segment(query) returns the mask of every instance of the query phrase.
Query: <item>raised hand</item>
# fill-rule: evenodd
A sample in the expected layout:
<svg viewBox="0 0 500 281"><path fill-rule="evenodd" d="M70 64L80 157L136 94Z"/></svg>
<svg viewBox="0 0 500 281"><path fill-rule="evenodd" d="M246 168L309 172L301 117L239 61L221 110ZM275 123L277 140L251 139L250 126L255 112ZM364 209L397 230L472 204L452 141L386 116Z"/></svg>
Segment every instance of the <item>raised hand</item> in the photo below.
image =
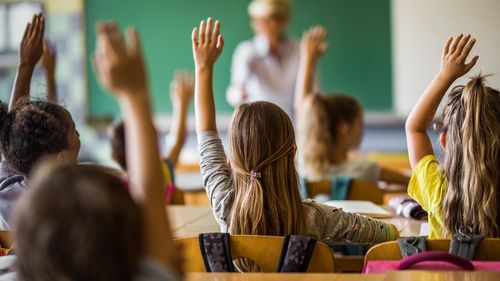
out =
<svg viewBox="0 0 500 281"><path fill-rule="evenodd" d="M475 56L470 62L466 63L467 58L469 55L476 41L475 37L471 39L471 34L464 37L461 33L453 42L453 37L450 37L445 44L443 50L441 68L439 73L449 79L455 80L469 72L476 63L479 57Z"/></svg>
<svg viewBox="0 0 500 281"><path fill-rule="evenodd" d="M16 76L9 104L9 110L11 110L18 105L19 101L29 99L29 94L32 75L35 67L43 53L43 41L45 25L45 20L42 14L35 14L31 22L27 24L20 44L19 59Z"/></svg>
<svg viewBox="0 0 500 281"><path fill-rule="evenodd" d="M212 68L222 52L224 44L224 40L220 32L220 22L217 20L215 23L215 27L213 27L213 22L212 18L208 18L206 22L202 20L199 27L195 27L192 32L192 43L193 53L195 64L197 69L204 68Z"/></svg>
<svg viewBox="0 0 500 281"><path fill-rule="evenodd" d="M56 67L57 56L55 46L48 41L49 40L44 40L43 45L43 52L39 62L40 65L46 73L48 75L54 75Z"/></svg>
<svg viewBox="0 0 500 281"><path fill-rule="evenodd" d="M26 65L30 67L34 68L40 59L42 55L43 51L43 47L45 24L45 20L43 14L35 14L31 22L27 24L20 46L20 65Z"/></svg>
<svg viewBox="0 0 500 281"><path fill-rule="evenodd" d="M326 40L327 32L325 28L321 26L315 26L304 32L301 43L301 57L309 61L315 61L328 49L328 43L324 40Z"/></svg>
<svg viewBox="0 0 500 281"><path fill-rule="evenodd" d="M56 85L56 80L55 76L56 66L57 57L55 47L48 41L44 39L43 48L43 53L39 62L39 63L45 72L46 76L47 86L47 100L54 102L57 102Z"/></svg>
<svg viewBox="0 0 500 281"><path fill-rule="evenodd" d="M119 96L143 94L148 91L146 71L139 38L137 31L131 28L126 30L127 43L115 22L104 22L98 24L96 29L97 35L96 52L94 56L94 64L101 83L107 90Z"/></svg>
<svg viewBox="0 0 500 281"><path fill-rule="evenodd" d="M189 104L194 94L194 75L187 71L176 71L174 75L174 79L170 85L170 91L171 99L173 102L174 106L180 106L187 107Z"/></svg>

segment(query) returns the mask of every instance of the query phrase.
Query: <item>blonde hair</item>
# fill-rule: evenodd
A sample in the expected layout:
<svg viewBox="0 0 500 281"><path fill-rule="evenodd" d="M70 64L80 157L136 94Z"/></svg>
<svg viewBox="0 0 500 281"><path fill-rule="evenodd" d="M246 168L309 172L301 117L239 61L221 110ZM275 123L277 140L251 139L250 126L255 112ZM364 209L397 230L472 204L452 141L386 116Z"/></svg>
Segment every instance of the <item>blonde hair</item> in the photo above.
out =
<svg viewBox="0 0 500 281"><path fill-rule="evenodd" d="M498 190L500 186L500 95L499 91L486 86L484 76L477 76L470 80L466 86L456 86L449 95L449 101L443 113L443 129L446 133L446 144L444 150L444 173L448 181L448 187L442 207L446 218L445 225L448 231L454 233L462 226L470 226L475 233L479 233L489 237L500 237L500 194Z"/></svg>
<svg viewBox="0 0 500 281"><path fill-rule="evenodd" d="M275 14L281 16L285 18L289 18L291 13L291 5L289 0L253 0L248 7L248 12L251 17L260 17Z"/></svg>
<svg viewBox="0 0 500 281"><path fill-rule="evenodd" d="M298 137L299 149L304 170L304 176L309 180L322 180L328 178L331 167L334 163L331 162L331 158L338 146L339 136L339 126L344 123L353 124L362 113L361 105L353 98L348 96L336 94L327 96L318 94L310 94L304 101L302 110L298 116Z"/></svg>
<svg viewBox="0 0 500 281"><path fill-rule="evenodd" d="M268 102L256 102L240 105L233 116L229 131L229 141L230 149L229 162L232 173L232 181L235 191L233 205L230 213L229 228L231 233L238 234L267 235L306 234L305 223L302 210L302 204L298 186L298 178L295 166L295 154L296 150L293 126L287 114L280 107Z"/></svg>

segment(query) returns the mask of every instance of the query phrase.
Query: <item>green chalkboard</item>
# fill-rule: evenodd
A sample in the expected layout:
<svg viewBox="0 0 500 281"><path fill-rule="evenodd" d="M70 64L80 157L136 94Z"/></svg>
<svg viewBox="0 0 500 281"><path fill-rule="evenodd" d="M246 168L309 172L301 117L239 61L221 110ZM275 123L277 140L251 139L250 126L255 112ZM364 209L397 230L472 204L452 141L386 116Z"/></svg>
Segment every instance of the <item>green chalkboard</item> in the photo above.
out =
<svg viewBox="0 0 500 281"><path fill-rule="evenodd" d="M97 21L114 19L123 27L130 25L136 26L140 32L147 61L155 112L171 112L171 106L168 96L169 82L175 69L194 69L190 41L191 30L200 20L209 16L221 20L222 30L226 43L224 51L216 67L214 86L218 112L230 113L233 109L226 102L225 93L230 77L230 67L232 54L237 44L252 37L247 10L248 0L85 0L87 52L89 56L95 49L95 37L94 26ZM322 86L327 91L343 92L358 97L367 111L392 111L392 96L390 0L294 0L293 5L293 17L289 32L294 38L300 38L304 29L316 24L324 25L328 29L330 49L322 59L320 65ZM90 63L88 69L88 110L90 119L116 117L119 111L113 99L103 93L94 76Z"/></svg>

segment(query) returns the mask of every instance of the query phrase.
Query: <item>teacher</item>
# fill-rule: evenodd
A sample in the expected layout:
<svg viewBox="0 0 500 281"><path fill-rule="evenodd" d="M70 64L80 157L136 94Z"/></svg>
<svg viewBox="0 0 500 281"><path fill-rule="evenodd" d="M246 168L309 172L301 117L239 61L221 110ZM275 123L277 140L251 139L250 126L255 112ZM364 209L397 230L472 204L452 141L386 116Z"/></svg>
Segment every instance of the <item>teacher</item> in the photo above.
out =
<svg viewBox="0 0 500 281"><path fill-rule="evenodd" d="M290 22L291 12L290 2L286 0L253 0L248 7L248 11L251 18L251 25L255 35L253 39L242 42L238 45L233 55L231 74L231 81L226 94L228 102L235 107L242 103L257 101L267 101L275 103L287 112L289 116L293 118L293 103L295 87L299 64L300 47L298 42L289 37L285 32Z"/></svg>

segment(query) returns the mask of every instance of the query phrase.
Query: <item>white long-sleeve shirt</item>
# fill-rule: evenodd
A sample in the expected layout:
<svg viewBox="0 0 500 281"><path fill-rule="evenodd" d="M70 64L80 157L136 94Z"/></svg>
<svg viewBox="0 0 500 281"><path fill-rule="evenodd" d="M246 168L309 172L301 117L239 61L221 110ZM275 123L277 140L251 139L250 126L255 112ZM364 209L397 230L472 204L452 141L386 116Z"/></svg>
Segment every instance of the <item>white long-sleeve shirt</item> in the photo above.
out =
<svg viewBox="0 0 500 281"><path fill-rule="evenodd" d="M242 99L242 92L246 93L247 98L246 102L263 101L267 101L275 103L288 113L291 118L293 117L293 109L295 89L299 65L300 47L299 42L287 37L282 43L279 50L280 56L279 60L270 50L268 41L264 37L256 36L251 40L240 43L237 47L233 55L231 74L231 83L227 90L227 101L235 107L244 102Z"/></svg>

